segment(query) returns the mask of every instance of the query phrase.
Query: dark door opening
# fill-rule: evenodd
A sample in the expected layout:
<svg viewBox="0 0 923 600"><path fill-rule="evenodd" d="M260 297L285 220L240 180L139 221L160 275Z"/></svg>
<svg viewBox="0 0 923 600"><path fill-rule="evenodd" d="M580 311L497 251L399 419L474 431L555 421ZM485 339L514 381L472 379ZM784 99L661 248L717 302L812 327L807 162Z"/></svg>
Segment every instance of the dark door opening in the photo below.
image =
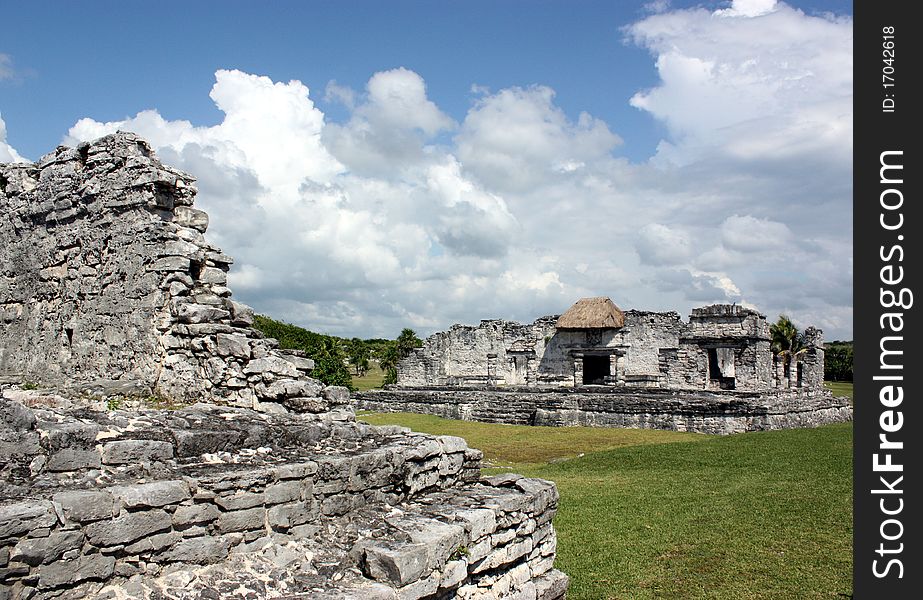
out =
<svg viewBox="0 0 923 600"><path fill-rule="evenodd" d="M735 377L731 377L725 376L722 367L721 359L719 359L719 349L715 348L707 348L708 360L709 379L718 385L720 389L729 390L735 389L736 385ZM726 352L723 348L722 352Z"/></svg>
<svg viewBox="0 0 923 600"><path fill-rule="evenodd" d="M606 384L605 379L610 373L610 359L608 355L585 355L583 359L583 384Z"/></svg>

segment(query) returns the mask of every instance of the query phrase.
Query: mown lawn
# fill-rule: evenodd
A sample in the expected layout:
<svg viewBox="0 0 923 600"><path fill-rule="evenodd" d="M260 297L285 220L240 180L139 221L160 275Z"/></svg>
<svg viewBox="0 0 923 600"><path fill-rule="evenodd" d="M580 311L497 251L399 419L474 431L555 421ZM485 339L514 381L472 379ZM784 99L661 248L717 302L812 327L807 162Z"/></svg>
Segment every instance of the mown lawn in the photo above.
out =
<svg viewBox="0 0 923 600"><path fill-rule="evenodd" d="M373 423L393 423L436 434L462 435L495 463L530 476L555 480L562 498L555 522L560 539L556 566L571 576L570 600L646 599L651 598L845 598L851 594L852 550L852 424L839 424L813 429L750 433L721 437L655 431L581 428L536 428L450 421L422 415L378 414L359 417Z"/></svg>
<svg viewBox="0 0 923 600"><path fill-rule="evenodd" d="M851 402L853 401L853 382L843 382L825 381L824 384L835 396L843 396L848 397Z"/></svg>
<svg viewBox="0 0 923 600"><path fill-rule="evenodd" d="M383 381L385 375L384 371L379 368L378 363L374 361L370 361L370 368L362 377L352 374L352 382L358 391L365 391L382 387Z"/></svg>
<svg viewBox="0 0 923 600"><path fill-rule="evenodd" d="M369 413L360 411L356 417L372 424L399 424L417 431L441 435L451 435L465 438L470 446L482 450L485 456L485 467L503 467L504 471L534 467L573 458L583 454L629 446L698 440L709 437L701 434L633 429L590 428L586 427L540 427L483 423L445 419L430 415L407 413Z"/></svg>

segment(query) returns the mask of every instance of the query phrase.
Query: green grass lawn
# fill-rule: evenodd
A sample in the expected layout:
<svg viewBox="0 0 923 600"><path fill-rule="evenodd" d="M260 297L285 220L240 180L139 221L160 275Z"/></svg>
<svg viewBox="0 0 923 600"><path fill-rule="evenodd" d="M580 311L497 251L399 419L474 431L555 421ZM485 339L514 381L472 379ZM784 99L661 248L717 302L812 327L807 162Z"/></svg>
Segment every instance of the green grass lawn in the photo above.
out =
<svg viewBox="0 0 923 600"><path fill-rule="evenodd" d="M370 361L370 367L368 372L364 375L360 377L353 374L352 379L353 385L360 391L368 391L366 390L381 388L385 373L379 368L378 363L374 361Z"/></svg>
<svg viewBox="0 0 923 600"><path fill-rule="evenodd" d="M451 421L423 415L378 414L359 417L373 423L396 423L429 433L461 435L496 463L530 476L556 481L562 498L555 522L560 538L556 565L572 577L568 600L675 598L845 598L851 593L852 553L852 424L837 424L816 429L758 432L722 437L643 430L578 428L538 428Z"/></svg>
<svg viewBox="0 0 923 600"><path fill-rule="evenodd" d="M701 434L633 429L594 428L582 427L540 427L483 423L445 419L430 415L406 413L364 413L360 411L357 417L372 424L399 424L417 431L441 435L451 435L465 438L470 446L483 450L487 466L504 467L504 471L538 466L576 457L583 454L627 446L697 440L708 437Z"/></svg>
<svg viewBox="0 0 923 600"><path fill-rule="evenodd" d="M843 382L825 381L824 384L835 396L844 396L849 398L850 402L853 402L853 382Z"/></svg>

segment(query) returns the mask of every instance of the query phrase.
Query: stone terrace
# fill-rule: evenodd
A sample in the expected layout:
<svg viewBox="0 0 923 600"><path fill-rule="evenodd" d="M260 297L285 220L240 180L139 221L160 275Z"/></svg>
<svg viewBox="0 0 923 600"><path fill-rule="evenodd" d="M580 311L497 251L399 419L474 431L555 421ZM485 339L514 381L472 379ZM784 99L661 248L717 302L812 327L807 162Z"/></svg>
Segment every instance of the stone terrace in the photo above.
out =
<svg viewBox="0 0 923 600"><path fill-rule="evenodd" d="M250 591L258 597L319 598L562 598L568 581L553 566L556 539L551 523L558 497L553 483L508 474L479 481L480 451L469 449L461 437L420 435L398 427L375 427L349 420L315 415L271 415L246 409L200 404L174 411L97 411L81 408L67 410L42 408L47 399L38 393L8 392L0 407L0 456L3 472L0 512L0 598L215 598L244 598Z"/></svg>

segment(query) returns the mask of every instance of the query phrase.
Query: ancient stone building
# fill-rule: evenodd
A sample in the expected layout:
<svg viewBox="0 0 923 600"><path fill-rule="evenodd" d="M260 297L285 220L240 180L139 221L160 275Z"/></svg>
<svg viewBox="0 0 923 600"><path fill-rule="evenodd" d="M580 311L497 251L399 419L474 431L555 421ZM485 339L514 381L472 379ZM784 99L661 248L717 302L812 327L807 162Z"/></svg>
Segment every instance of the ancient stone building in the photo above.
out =
<svg viewBox="0 0 923 600"><path fill-rule="evenodd" d="M773 355L767 318L754 310L734 305L715 305L694 309L687 323L676 312L622 311L607 298L584 298L560 316L543 317L527 325L501 320L484 320L477 326L456 325L432 336L398 365L398 383L389 389L358 394L360 405L368 410L425 412L455 418L515 423L646 427L722 433L815 425L852 418L847 400L833 398L823 385L823 332L810 326L805 332L806 349L789 360Z"/></svg>
<svg viewBox="0 0 923 600"><path fill-rule="evenodd" d="M233 259L205 240L208 216L194 207L194 178L161 164L145 141L131 134L118 134L73 149L61 147L35 164L4 165L0 174L0 348L0 375L14 375L35 383L63 383L108 389L130 389L182 401L217 398L227 404L268 410L279 404L320 413L345 398L321 398L322 386L302 376L310 371L314 363L292 352L281 352L251 327L253 310L233 300L225 278Z"/></svg>
<svg viewBox="0 0 923 600"><path fill-rule="evenodd" d="M310 379L311 360L280 350L250 327L252 311L232 300L225 278L231 259L204 239L208 215L194 208L194 179L161 164L143 139L122 132L73 149L62 147L33 164L0 165L0 600L27 598L235 599L276 597L366 600L488 600L496 598L556 600L564 597L569 579L553 567L557 538L551 522L559 500L553 483L510 474L480 479L480 453L456 437L417 434L399 427L375 427L356 421L347 390ZM150 402L179 404L176 410L151 409Z"/></svg>
<svg viewBox="0 0 923 600"><path fill-rule="evenodd" d="M398 366L398 387L488 385L492 386L539 387L551 386L578 387L593 385L674 389L761 391L794 388L819 391L823 383L823 358L822 331L810 327L806 330L807 349L790 364L771 353L769 324L763 314L737 305L715 305L694 309L688 323L683 322L677 312L621 311L609 298L583 298L561 316L543 317L528 325L496 320L484 320L477 327L456 325L448 331L431 336Z"/></svg>

